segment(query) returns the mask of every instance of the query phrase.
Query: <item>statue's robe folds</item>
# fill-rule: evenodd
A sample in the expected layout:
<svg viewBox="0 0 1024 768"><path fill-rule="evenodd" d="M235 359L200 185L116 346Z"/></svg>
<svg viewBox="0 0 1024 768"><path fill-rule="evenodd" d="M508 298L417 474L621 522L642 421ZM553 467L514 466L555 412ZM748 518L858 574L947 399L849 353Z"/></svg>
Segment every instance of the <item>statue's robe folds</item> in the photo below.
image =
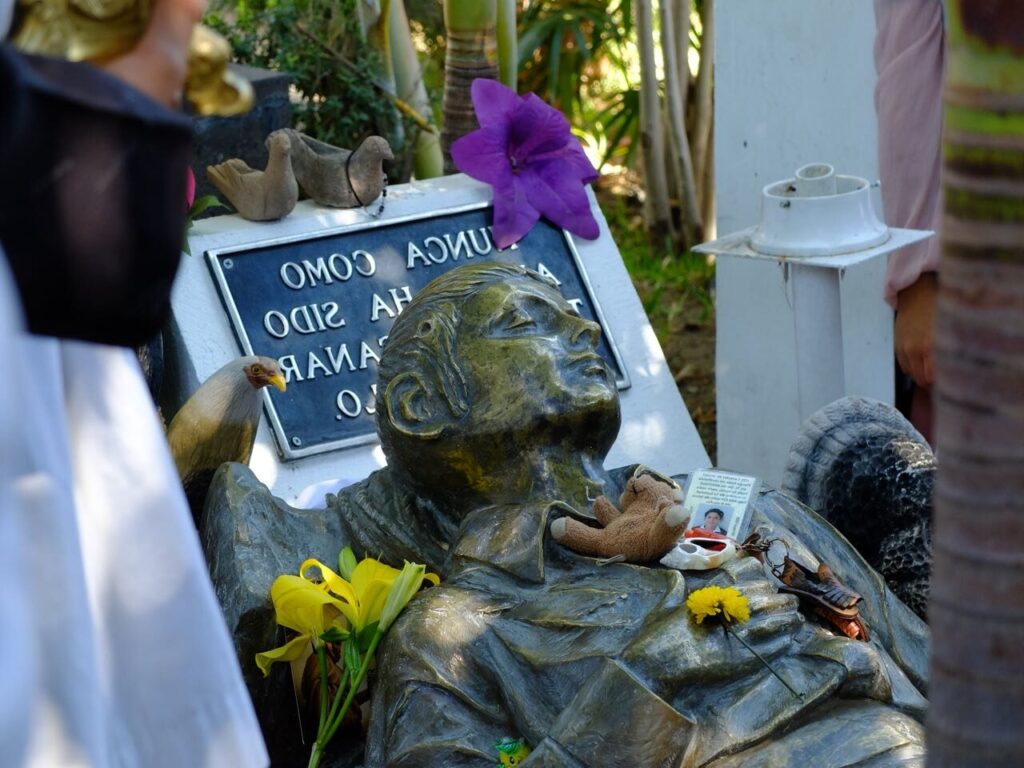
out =
<svg viewBox="0 0 1024 768"><path fill-rule="evenodd" d="M506 506L477 510L465 521L451 554L451 567L445 581L413 602L390 632L380 653L367 753L369 768L493 766L496 762L495 742L506 736L522 737L535 751L522 766L715 766L915 766L924 764L922 717L926 704L918 689L925 675L927 636L921 621L890 594L849 545L810 512L777 492L768 492L756 504L755 523L768 524L791 543L795 557L816 565L814 556L796 542L811 539L817 552L868 598L864 613L876 639L868 644L837 635L799 613L795 597L777 593L776 584L755 559L741 558L706 574L627 564L600 565L597 560L568 552L546 534L548 521L559 505ZM710 584L739 587L751 600L752 620L736 629L804 698L794 697L748 650L714 623L696 624L684 604L689 591Z"/></svg>
<svg viewBox="0 0 1024 768"><path fill-rule="evenodd" d="M278 644L268 593L273 577L314 556L331 563L343 544L393 563L415 559L442 573L442 584L417 596L394 624L379 652L366 755L367 768L487 766L498 763L494 743L504 736L523 737L535 751L523 766L712 766L923 766L923 719L928 647L928 627L902 604L841 535L812 511L780 492L765 489L755 500L753 526L766 526L789 543L792 555L810 567L826 561L841 580L865 596L861 612L873 635L870 643L848 640L797 611L796 597L777 594L777 583L756 560L744 557L705 574L629 564L600 565L597 560L572 553L551 540L547 525L563 504L480 508L461 523L398 488L386 469L341 492L324 510L293 510L271 496L245 467L225 464L210 491L232 502L207 504L204 541L216 584L272 753L278 740L296 742L288 671L269 681L256 673L252 654ZM696 625L684 605L688 591L710 584L738 586L751 600L752 618L736 629L804 698L796 699L744 647L715 624ZM632 471L612 472L620 486Z"/></svg>

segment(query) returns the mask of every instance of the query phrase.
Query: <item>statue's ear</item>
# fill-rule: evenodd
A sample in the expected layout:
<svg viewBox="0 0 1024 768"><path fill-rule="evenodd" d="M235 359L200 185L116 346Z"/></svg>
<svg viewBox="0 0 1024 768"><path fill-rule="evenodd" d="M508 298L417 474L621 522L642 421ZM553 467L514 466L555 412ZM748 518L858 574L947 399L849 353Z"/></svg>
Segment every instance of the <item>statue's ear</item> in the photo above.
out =
<svg viewBox="0 0 1024 768"><path fill-rule="evenodd" d="M408 436L422 438L435 438L441 433L445 425L444 415L446 411L435 389L429 386L418 373L404 372L393 378L389 383L384 394L384 405L387 414L395 429Z"/></svg>

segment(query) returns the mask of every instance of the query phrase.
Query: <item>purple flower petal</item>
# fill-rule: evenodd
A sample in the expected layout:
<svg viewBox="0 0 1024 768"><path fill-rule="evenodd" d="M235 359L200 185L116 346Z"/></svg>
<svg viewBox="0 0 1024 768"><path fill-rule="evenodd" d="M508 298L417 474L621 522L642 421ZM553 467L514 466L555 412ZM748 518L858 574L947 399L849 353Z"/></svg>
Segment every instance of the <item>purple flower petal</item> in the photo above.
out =
<svg viewBox="0 0 1024 768"><path fill-rule="evenodd" d="M522 239L536 223L540 216L539 212L529 203L525 187L520 176L515 176L513 184L501 189L495 187L493 200L494 204L494 221L493 232L495 243L498 248L506 248Z"/></svg>
<svg viewBox="0 0 1024 768"><path fill-rule="evenodd" d="M529 165L544 165L546 173L567 173L582 183L587 184L592 182L599 178L599 174L593 167L576 138L571 135L566 144L558 150L541 154L533 154L528 161Z"/></svg>
<svg viewBox="0 0 1024 768"><path fill-rule="evenodd" d="M524 98L512 116L509 137L511 154L521 160L533 155L555 151L565 146L567 138L572 138L569 123L561 113L531 93Z"/></svg>
<svg viewBox="0 0 1024 768"><path fill-rule="evenodd" d="M599 234L599 227L591 211L589 198L583 185L560 167L561 163L553 161L531 165L530 169L518 177L523 180L528 200L541 214L558 226L586 239L596 239Z"/></svg>
<svg viewBox="0 0 1024 768"><path fill-rule="evenodd" d="M582 183L587 184L591 183L599 178L599 174L584 152L577 138L573 136L568 144L566 148L566 154L564 158L569 164Z"/></svg>
<svg viewBox="0 0 1024 768"><path fill-rule="evenodd" d="M492 125L502 126L507 130L508 121L520 102L518 95L514 91L497 81L479 78L473 81L471 85L471 97L477 119L481 127L488 127Z"/></svg>
<svg viewBox="0 0 1024 768"><path fill-rule="evenodd" d="M584 184L594 181L598 176L563 115L533 94L520 98L513 91L494 81L477 79L472 84L472 99L481 128L457 140L450 149L456 168L477 179L491 184L494 190L494 241L499 248L505 248L521 239L542 215L576 235L592 239L598 236L599 228L592 214Z"/></svg>
<svg viewBox="0 0 1024 768"><path fill-rule="evenodd" d="M478 129L458 139L452 143L450 151L453 162L459 170L476 179L495 186L510 184L512 168L508 155L507 125Z"/></svg>

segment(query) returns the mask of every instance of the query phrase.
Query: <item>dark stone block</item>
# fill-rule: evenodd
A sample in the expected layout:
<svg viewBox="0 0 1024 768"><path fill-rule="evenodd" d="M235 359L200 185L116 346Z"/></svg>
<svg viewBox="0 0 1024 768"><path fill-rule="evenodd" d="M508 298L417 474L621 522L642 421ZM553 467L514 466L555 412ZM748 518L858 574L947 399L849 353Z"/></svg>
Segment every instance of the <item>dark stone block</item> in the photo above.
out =
<svg viewBox="0 0 1024 768"><path fill-rule="evenodd" d="M213 194L221 197L216 189L206 178L206 167L220 163L231 158L240 158L255 169L265 168L268 156L264 143L269 133L290 126L291 108L289 97L290 76L284 73L231 64L232 70L252 82L255 94L255 105L249 113L233 117L193 117L194 147L192 166L197 182L197 197ZM227 213L224 209L214 209L199 218Z"/></svg>

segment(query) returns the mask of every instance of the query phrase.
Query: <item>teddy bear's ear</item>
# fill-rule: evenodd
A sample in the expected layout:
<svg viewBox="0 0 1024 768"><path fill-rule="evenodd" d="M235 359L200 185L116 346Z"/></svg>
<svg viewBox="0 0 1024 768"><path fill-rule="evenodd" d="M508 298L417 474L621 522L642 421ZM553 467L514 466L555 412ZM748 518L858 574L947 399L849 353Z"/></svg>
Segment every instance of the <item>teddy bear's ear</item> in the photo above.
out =
<svg viewBox="0 0 1024 768"><path fill-rule="evenodd" d="M645 474L637 476L634 479L635 486L638 493L648 492L656 490L660 482L656 477L649 473L645 473Z"/></svg>
<svg viewBox="0 0 1024 768"><path fill-rule="evenodd" d="M632 476L634 477L647 476L658 482L662 483L674 489L680 489L679 485L675 479L670 476L661 473L646 466L641 464L636 467Z"/></svg>

